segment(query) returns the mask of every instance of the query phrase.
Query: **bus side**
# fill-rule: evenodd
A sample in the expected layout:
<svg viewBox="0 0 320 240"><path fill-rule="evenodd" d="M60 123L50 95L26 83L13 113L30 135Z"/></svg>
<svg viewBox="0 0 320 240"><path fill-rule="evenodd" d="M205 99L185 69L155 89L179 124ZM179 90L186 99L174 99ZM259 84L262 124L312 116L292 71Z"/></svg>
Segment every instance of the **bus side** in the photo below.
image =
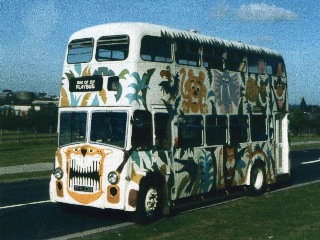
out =
<svg viewBox="0 0 320 240"><path fill-rule="evenodd" d="M168 131L172 131L171 141L173 146L163 154L157 149L152 155L160 169L166 174L167 188L169 200L173 200L220 189L227 189L237 186L247 185L252 186L252 193L263 192L265 185L275 183L279 175L289 176L290 169L288 155L289 148L287 133L287 85L284 67L281 57L242 52L231 49L219 49L215 51L219 56L210 56L210 52L214 52L214 47L208 46L203 47L195 42L181 41L175 42L175 62L166 56L149 56L146 50L142 50L144 62L140 63L139 69L145 69L148 65L152 66L152 75L146 97L146 103L156 102L155 99L162 104L150 104L149 110L154 114L154 126L155 144L158 138L171 138L158 136L158 132L164 132L164 126L160 126L156 116L167 111L167 119L171 118L172 122ZM202 51L202 58L193 54ZM257 167L259 171L256 176L252 173ZM161 63L155 62L156 58L161 59ZM191 50L185 54L178 52ZM261 181L260 185L254 182Z"/></svg>

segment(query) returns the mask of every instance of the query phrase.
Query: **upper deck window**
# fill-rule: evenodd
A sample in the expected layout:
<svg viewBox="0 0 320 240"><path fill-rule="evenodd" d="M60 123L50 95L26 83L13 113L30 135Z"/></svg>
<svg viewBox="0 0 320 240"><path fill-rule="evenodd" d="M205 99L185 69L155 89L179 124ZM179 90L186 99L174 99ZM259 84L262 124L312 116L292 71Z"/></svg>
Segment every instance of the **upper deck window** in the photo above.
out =
<svg viewBox="0 0 320 240"><path fill-rule="evenodd" d="M68 48L67 62L70 64L79 63L83 63L88 62L92 59L93 51L93 39L89 38L85 38L87 39L81 39L73 40L69 43Z"/></svg>
<svg viewBox="0 0 320 240"><path fill-rule="evenodd" d="M265 57L261 55L258 55L252 54L248 56L248 71L251 73L259 74L263 75L266 74L266 68Z"/></svg>
<svg viewBox="0 0 320 240"><path fill-rule="evenodd" d="M285 73L285 69L283 59L279 57L270 57L266 59L266 65L267 74L269 75L281 77L284 77Z"/></svg>
<svg viewBox="0 0 320 240"><path fill-rule="evenodd" d="M96 57L97 61L115 61L124 60L128 57L129 47L129 37L126 35L118 35L114 36L104 36L99 39L98 38Z"/></svg>
<svg viewBox="0 0 320 240"><path fill-rule="evenodd" d="M178 41L177 44L175 56L176 62L181 65L196 66L200 66L200 48L197 44L192 42Z"/></svg>
<svg viewBox="0 0 320 240"><path fill-rule="evenodd" d="M221 48L209 46L204 46L203 49L203 66L207 68L223 70L224 68L224 59L223 54L224 56L224 50Z"/></svg>
<svg viewBox="0 0 320 240"><path fill-rule="evenodd" d="M172 61L171 46L171 42L169 39L165 38L150 36L145 36L142 38L141 45L141 50L140 54L142 59L146 61L162 62L171 63Z"/></svg>
<svg viewBox="0 0 320 240"><path fill-rule="evenodd" d="M246 62L245 53L241 51L231 50L230 50L227 52L226 67L229 71L247 72L246 71Z"/></svg>

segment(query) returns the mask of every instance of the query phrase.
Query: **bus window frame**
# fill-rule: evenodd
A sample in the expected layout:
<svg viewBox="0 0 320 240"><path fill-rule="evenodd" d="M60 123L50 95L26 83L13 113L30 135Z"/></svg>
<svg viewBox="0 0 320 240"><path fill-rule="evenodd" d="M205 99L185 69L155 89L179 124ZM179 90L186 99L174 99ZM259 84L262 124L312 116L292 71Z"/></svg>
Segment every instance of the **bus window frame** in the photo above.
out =
<svg viewBox="0 0 320 240"><path fill-rule="evenodd" d="M128 112L123 110L107 111L97 110L93 110L90 114L90 131L88 135L89 142L95 144L99 144L106 145L122 149L126 149L125 148L127 144L127 140L126 136L128 136ZM114 121L115 117L113 114L125 114L125 118L122 119L123 120L125 119L125 123L123 135L122 144L121 146L114 144L115 137L116 136L110 133L117 132L116 128L119 123L119 118L116 118L118 120L114 122L115 124L104 125L106 126L99 129L101 129L100 134L103 130L107 130L107 126L113 127L109 129L109 133L112 135L104 135L110 137L104 141L99 141L98 139L94 140L92 135L97 133L98 132L93 132L93 123L94 115L97 114L109 114L110 116L110 122ZM106 118L102 119L105 120ZM119 135L118 133L117 136ZM112 143L111 141L112 138Z"/></svg>
<svg viewBox="0 0 320 240"><path fill-rule="evenodd" d="M58 146L62 146L67 145L78 143L84 143L87 141L88 137L88 121L89 115L88 111L83 111L85 110L81 111L61 111L59 112L58 139ZM75 114L85 114L85 121L83 121L85 124L85 128L81 130L84 130L83 140L79 141L74 141L75 137L73 135L75 131L74 126L76 122L81 122L79 121L75 121L74 116L75 118ZM71 114L71 116L70 127L69 131L70 137L70 141L62 143L60 142L62 133L61 129L62 123L62 119L61 115L63 114ZM64 123L64 129L65 127L66 123L65 125Z"/></svg>
<svg viewBox="0 0 320 240"><path fill-rule="evenodd" d="M154 138L155 146L156 150L161 151L167 151L171 150L172 144L172 120L169 113L161 112L155 112L154 115ZM165 115L166 121L164 124L163 120ZM158 136L161 135L161 137Z"/></svg>
<svg viewBox="0 0 320 240"><path fill-rule="evenodd" d="M94 53L94 39L92 38L83 38L79 39L74 39L69 42L68 47L66 60L68 64L89 63L88 62L92 61ZM88 51L86 53L74 54L70 54L71 47L73 43L83 43L90 40L91 40L92 45L91 46L91 51L92 52ZM83 54L83 55L88 54L90 54L90 58L85 58L88 60L82 61L71 61L69 60L69 56L81 56ZM79 47L75 49L82 49ZM89 47L82 47L83 49Z"/></svg>
<svg viewBox="0 0 320 240"><path fill-rule="evenodd" d="M106 62L110 61L111 62L122 61L126 60L129 56L130 50L130 39L129 35L125 34L120 34L118 35L113 35L101 36L97 39L95 55L95 58L97 62ZM121 49L124 55L124 57L123 58L119 58L113 57L113 52L122 52L118 49L112 50L100 47L103 46L110 46L115 45L113 46L120 45L124 45L126 44L127 45L127 49ZM116 37L124 37L122 38L126 37L127 43L117 44L111 43L113 44L107 45L109 44L103 44L99 45L99 41L108 41L107 37L108 38L113 38L109 40L117 40ZM110 51L111 57L109 58L102 58L99 54L99 50L101 49L105 49L103 50L107 52Z"/></svg>
<svg viewBox="0 0 320 240"><path fill-rule="evenodd" d="M224 70L226 66L225 59L225 49L222 47L218 47L211 45L203 45L202 48L202 52L201 56L202 66L203 66L206 68L212 69L216 69L222 71ZM209 64L209 60L206 59L210 59L212 65ZM208 65L209 66L205 66L206 62ZM211 52L212 54L207 53L207 52ZM218 53L216 57L216 52Z"/></svg>
<svg viewBox="0 0 320 240"><path fill-rule="evenodd" d="M204 134L205 132L204 119L202 115L186 115L178 118L177 127L178 127L177 131L178 137L178 144L177 148L185 148L200 147L204 145ZM198 129L201 129L201 131L197 133L198 132L194 131ZM199 123L195 124L196 121L199 121ZM186 137L186 134L188 134L188 137ZM200 140L199 143L196 141ZM190 135L193 134L193 136Z"/></svg>
<svg viewBox="0 0 320 240"><path fill-rule="evenodd" d="M249 119L248 115L230 115L228 120L229 134L229 140L231 144L245 143L249 141ZM244 132L245 134L245 135L243 134Z"/></svg>
<svg viewBox="0 0 320 240"><path fill-rule="evenodd" d="M237 72L241 72L246 73L247 71L248 66L247 59L247 55L245 51L241 50L231 49L227 49L226 54L225 65L225 69L229 70L227 71Z"/></svg>
<svg viewBox="0 0 320 240"><path fill-rule="evenodd" d="M200 67L201 65L201 44L198 43L194 41L182 40L177 40L175 43L174 59L176 64L183 66ZM193 47L197 48L197 52L195 51L189 51L190 47L191 48ZM198 59L195 59L189 58L189 56L192 56ZM182 50L179 48L183 48ZM194 62L195 64L192 63Z"/></svg>
<svg viewBox="0 0 320 240"><path fill-rule="evenodd" d="M266 71L269 76L280 77L286 77L286 73L285 66L283 58L279 57L266 56ZM281 74L279 74L279 67L280 63L282 65ZM271 62L276 62L276 64L267 64ZM270 69L271 69L271 73L267 70Z"/></svg>
<svg viewBox="0 0 320 240"><path fill-rule="evenodd" d="M150 62L169 63L173 63L174 60L173 55L172 47L173 43L171 39L167 37L160 37L149 35L144 35L141 40L140 53L140 58L144 61ZM150 52L154 53L153 55L151 54L142 54L142 51L145 45L144 41L149 40L146 38L150 38L150 40L148 41L155 40L161 42L161 40L165 41L167 45L168 44L169 44L170 54L170 58L166 58L165 56L156 56L160 54L155 54L158 53L162 51L155 51L155 49L158 50L158 48L154 48L153 51L148 52L150 53ZM150 59L147 59L142 56L150 56ZM164 61L158 60L156 59L163 58L164 58ZM151 48L147 49L150 50Z"/></svg>
<svg viewBox="0 0 320 240"><path fill-rule="evenodd" d="M226 115L208 115L206 116L205 117L205 127L206 139L206 143L208 146L215 145L222 145L226 143L227 141L228 120L228 119ZM210 134L211 134L215 135L218 131L220 136L224 135L222 139L222 137L211 137L210 143L208 140L209 139L209 135L210 130L212 131ZM212 125L208 124L210 118L215 121L215 124ZM224 124L221 124L222 121L224 121Z"/></svg>
<svg viewBox="0 0 320 240"><path fill-rule="evenodd" d="M153 121L151 112L150 112L146 110L139 110L139 109L134 111L133 115L130 122L131 122L132 126L131 143L132 147L138 151L147 151L152 149L153 147Z"/></svg>
<svg viewBox="0 0 320 240"><path fill-rule="evenodd" d="M268 118L266 114L259 114L255 115L251 115L250 118L250 132L251 140L252 142L263 141L267 141L268 139L267 124ZM263 125L261 126L260 124L262 123ZM258 126L257 124L258 122ZM264 132L263 130L264 128ZM259 119L260 118L262 119Z"/></svg>

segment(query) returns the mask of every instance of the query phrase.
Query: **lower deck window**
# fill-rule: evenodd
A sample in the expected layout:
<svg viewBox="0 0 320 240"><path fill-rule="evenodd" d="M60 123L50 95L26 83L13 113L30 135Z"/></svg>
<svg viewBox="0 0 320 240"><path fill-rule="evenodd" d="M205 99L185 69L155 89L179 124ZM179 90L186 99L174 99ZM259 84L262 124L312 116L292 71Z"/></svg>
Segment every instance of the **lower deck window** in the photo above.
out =
<svg viewBox="0 0 320 240"><path fill-rule="evenodd" d="M254 141L264 141L268 139L266 128L266 116L264 115L254 115L250 117L251 135L251 140Z"/></svg>
<svg viewBox="0 0 320 240"><path fill-rule="evenodd" d="M203 129L204 131L203 124L203 120L202 116L185 116L181 122L179 122L178 129L178 135L179 147L195 147L203 145Z"/></svg>
<svg viewBox="0 0 320 240"><path fill-rule="evenodd" d="M240 116L236 116L232 115L234 116L230 116L229 121L230 121L229 125L230 135L230 141L232 144L235 143L239 143L248 141L248 116L244 115Z"/></svg>
<svg viewBox="0 0 320 240"><path fill-rule="evenodd" d="M171 124L170 115L166 113L156 113L154 123L155 121L155 142L157 150L163 150L170 149L171 145Z"/></svg>
<svg viewBox="0 0 320 240"><path fill-rule="evenodd" d="M222 144L226 143L226 139L227 121L227 117L225 116L207 116L206 119L206 141L207 145L215 145Z"/></svg>
<svg viewBox="0 0 320 240"><path fill-rule="evenodd" d="M152 116L150 112L148 111L140 110L136 110L134 113L132 121L131 121L133 125L132 130L132 136L131 141L134 149L144 151L152 149L152 120Z"/></svg>

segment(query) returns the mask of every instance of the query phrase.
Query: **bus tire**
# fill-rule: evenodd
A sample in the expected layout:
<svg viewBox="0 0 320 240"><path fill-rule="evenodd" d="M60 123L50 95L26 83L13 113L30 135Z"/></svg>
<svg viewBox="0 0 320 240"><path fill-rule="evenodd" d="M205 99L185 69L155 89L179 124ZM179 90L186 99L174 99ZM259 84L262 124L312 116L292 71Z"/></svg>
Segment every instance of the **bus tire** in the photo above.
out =
<svg viewBox="0 0 320 240"><path fill-rule="evenodd" d="M163 205L163 194L160 185L155 181L146 178L141 181L140 185L140 189L138 194L137 205L136 211L133 214L133 219L135 223L141 224L145 224L153 222L157 220L161 217L162 213Z"/></svg>
<svg viewBox="0 0 320 240"><path fill-rule="evenodd" d="M266 190L266 175L265 168L263 164L259 162L257 162L252 166L250 174L250 180L249 193L251 196L255 196L262 195Z"/></svg>

